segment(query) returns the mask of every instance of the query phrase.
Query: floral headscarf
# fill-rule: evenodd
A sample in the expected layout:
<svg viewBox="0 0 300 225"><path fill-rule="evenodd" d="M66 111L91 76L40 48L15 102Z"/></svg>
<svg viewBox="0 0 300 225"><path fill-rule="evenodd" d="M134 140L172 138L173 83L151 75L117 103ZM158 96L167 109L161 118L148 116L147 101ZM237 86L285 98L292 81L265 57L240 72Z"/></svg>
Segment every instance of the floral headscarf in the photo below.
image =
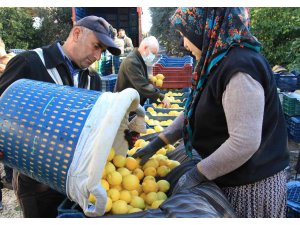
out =
<svg viewBox="0 0 300 225"><path fill-rule="evenodd" d="M196 96L202 91L205 85L207 78L210 74L211 69L219 63L226 55L231 47L249 48L259 52L261 45L255 37L249 32L249 22L250 24L249 12L247 8L202 8L195 7L191 8L178 8L175 13L171 18L172 27L177 30L181 31L183 35L197 47L201 50L201 57L195 69L192 85L192 91L186 103L184 112L185 118L184 123L184 139L186 151L189 156L191 156L192 144L191 146L192 131L190 122L194 112Z"/></svg>

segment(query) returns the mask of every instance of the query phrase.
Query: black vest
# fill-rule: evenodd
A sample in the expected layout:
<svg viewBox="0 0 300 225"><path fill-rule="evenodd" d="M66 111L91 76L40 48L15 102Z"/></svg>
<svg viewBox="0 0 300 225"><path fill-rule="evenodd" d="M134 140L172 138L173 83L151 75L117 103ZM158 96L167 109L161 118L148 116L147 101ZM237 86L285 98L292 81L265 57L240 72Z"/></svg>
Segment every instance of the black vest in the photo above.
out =
<svg viewBox="0 0 300 225"><path fill-rule="evenodd" d="M199 153L204 158L206 158L222 145L229 137L225 115L222 103L222 96L232 76L238 72L243 72L248 74L262 85L265 93L265 103L261 143L257 152L245 163L240 167L232 172L216 179L215 182L220 186L237 186L252 183L271 176L287 167L289 163L289 155L287 149L287 131L284 117L279 99L277 93L276 86L272 71L264 57L255 51L245 48L238 48L236 47L231 49L226 57L222 59L218 66L213 68L202 93L198 97L196 108L192 119L193 129L192 145Z"/></svg>

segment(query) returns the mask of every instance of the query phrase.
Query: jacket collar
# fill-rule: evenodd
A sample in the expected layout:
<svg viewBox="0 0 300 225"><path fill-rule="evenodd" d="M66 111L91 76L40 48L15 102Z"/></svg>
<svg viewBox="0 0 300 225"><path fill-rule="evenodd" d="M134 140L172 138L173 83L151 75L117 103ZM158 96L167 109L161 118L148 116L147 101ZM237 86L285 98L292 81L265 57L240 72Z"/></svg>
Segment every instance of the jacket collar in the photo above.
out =
<svg viewBox="0 0 300 225"><path fill-rule="evenodd" d="M47 69L56 67L60 64L65 64L65 61L57 45L57 42L58 42L62 45L63 43L59 41L56 41L56 42L51 45L43 47L42 48L45 55L45 65Z"/></svg>

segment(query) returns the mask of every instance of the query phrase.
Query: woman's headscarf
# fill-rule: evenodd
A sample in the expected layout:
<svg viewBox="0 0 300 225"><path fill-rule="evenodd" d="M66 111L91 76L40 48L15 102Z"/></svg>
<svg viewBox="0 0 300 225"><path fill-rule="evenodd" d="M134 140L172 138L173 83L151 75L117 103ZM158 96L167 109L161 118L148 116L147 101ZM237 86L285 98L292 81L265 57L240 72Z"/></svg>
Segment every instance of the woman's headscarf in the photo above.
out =
<svg viewBox="0 0 300 225"><path fill-rule="evenodd" d="M212 68L217 65L226 55L231 47L238 47L242 48L246 47L259 52L261 45L254 36L250 33L249 28L250 19L248 9L244 8L202 8L194 7L192 8L178 8L175 13L171 18L172 27L177 30L181 31L184 36L202 51L200 59L196 66L193 78L192 87L192 91L186 103L184 113L185 117L184 124L184 139L186 150L188 155L191 156L192 144L191 146L192 131L190 121L194 112L196 96L202 91Z"/></svg>

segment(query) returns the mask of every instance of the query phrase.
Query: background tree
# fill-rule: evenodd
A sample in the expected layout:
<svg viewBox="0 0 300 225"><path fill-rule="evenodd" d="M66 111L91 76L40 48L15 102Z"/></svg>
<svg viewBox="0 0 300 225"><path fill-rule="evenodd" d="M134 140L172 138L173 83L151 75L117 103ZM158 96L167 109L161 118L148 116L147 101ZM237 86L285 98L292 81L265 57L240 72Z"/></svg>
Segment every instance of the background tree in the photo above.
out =
<svg viewBox="0 0 300 225"><path fill-rule="evenodd" d="M29 49L33 47L35 43L35 39L36 35L35 34L36 30L33 27L33 18L28 14L27 8L9 8L5 7L0 9L0 36L3 40L6 46L6 49L16 48L25 49Z"/></svg>
<svg viewBox="0 0 300 225"><path fill-rule="evenodd" d="M251 31L259 40L263 45L262 52L266 57L269 61L272 66L277 65L281 65L286 67L290 70L297 67L297 64L299 70L299 58L300 50L299 46L300 28L300 8L277 8L274 7L270 8L250 8L251 18Z"/></svg>

